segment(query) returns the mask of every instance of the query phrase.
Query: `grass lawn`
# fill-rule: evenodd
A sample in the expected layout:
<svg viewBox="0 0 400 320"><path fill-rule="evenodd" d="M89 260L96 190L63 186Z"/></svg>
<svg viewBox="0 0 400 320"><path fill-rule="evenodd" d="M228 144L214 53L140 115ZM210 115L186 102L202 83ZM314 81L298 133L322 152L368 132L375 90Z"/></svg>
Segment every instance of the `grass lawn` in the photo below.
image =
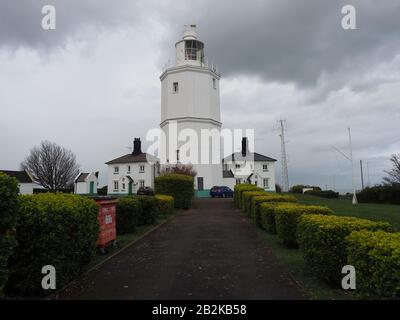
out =
<svg viewBox="0 0 400 320"><path fill-rule="evenodd" d="M321 205L326 206L333 210L337 215L344 216L351 216L373 220L384 221L391 223L394 228L398 231L400 231L400 205L371 204L362 204L352 205L351 200L337 199L327 199L309 195L295 194L291 194L297 198L299 203L311 205Z"/></svg>

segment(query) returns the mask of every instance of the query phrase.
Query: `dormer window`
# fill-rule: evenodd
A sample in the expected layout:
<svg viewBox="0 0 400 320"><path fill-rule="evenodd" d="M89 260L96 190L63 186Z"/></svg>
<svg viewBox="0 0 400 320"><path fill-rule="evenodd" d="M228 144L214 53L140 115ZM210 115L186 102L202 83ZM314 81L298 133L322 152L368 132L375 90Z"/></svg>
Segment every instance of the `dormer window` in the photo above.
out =
<svg viewBox="0 0 400 320"><path fill-rule="evenodd" d="M179 85L178 82L174 82L173 85L173 93L178 93L179 89Z"/></svg>

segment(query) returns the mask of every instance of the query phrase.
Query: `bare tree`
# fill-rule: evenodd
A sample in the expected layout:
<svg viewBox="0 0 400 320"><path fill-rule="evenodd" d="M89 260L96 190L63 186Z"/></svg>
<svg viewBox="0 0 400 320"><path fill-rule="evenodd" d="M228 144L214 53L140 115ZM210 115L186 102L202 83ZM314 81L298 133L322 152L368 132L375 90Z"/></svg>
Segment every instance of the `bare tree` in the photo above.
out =
<svg viewBox="0 0 400 320"><path fill-rule="evenodd" d="M197 173L193 166L194 165L188 164L175 164L177 165L173 165L169 166L162 170L161 175L171 174L172 173L188 175L194 177L198 174Z"/></svg>
<svg viewBox="0 0 400 320"><path fill-rule="evenodd" d="M390 162L391 160L393 166L391 170L389 171L385 171L388 175L388 176L383 178L384 182L387 184L391 185L400 184L400 154L393 154L390 159Z"/></svg>
<svg viewBox="0 0 400 320"><path fill-rule="evenodd" d="M35 147L31 150L29 155L21 164L21 168L28 171L34 180L48 190L53 192L67 188L72 184L79 171L79 167L76 163L76 158L72 151L66 149L54 143L47 141L42 141L39 147Z"/></svg>

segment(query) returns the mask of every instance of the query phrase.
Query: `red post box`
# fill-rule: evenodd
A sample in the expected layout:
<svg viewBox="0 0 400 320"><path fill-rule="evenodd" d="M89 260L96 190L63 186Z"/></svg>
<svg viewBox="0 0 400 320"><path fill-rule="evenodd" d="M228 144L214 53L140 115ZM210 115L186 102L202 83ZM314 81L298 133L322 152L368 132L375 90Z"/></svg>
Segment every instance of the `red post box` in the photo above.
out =
<svg viewBox="0 0 400 320"><path fill-rule="evenodd" d="M98 222L99 224L99 233L98 237L97 244L100 248L102 252L105 252L106 247L110 245L116 246L116 205L118 201L114 198L96 198L94 199L99 206Z"/></svg>

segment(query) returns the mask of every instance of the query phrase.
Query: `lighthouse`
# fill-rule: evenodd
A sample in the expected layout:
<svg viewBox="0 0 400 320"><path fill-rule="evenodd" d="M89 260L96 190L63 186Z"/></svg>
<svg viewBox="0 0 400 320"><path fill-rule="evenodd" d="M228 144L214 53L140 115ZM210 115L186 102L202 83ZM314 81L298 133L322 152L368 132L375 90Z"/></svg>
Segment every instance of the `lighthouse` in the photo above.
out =
<svg viewBox="0 0 400 320"><path fill-rule="evenodd" d="M176 52L176 60L173 66L166 67L160 77L161 83L161 120L160 127L165 134L166 140L166 160L169 165L180 163L190 163L197 172L195 179L195 189L200 192L209 190L211 187L222 183L222 170L220 146L220 133L221 125L219 84L221 76L214 65L209 64L205 55L205 45L198 37L195 25L187 25L184 30L182 38L175 44ZM185 161L182 159L190 159Z"/></svg>

